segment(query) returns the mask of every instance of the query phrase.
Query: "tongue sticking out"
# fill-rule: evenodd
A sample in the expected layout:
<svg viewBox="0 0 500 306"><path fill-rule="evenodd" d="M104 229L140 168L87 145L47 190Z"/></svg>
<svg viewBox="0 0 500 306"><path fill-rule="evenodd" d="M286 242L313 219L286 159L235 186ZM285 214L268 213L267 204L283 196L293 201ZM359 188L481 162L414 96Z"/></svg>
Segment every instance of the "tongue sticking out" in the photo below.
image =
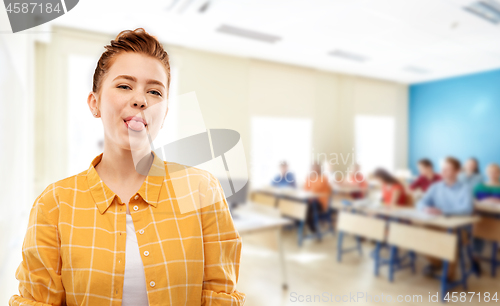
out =
<svg viewBox="0 0 500 306"><path fill-rule="evenodd" d="M128 125L129 128L136 131L142 131L145 127L143 123L139 121L132 120L128 120L130 121L127 121Z"/></svg>

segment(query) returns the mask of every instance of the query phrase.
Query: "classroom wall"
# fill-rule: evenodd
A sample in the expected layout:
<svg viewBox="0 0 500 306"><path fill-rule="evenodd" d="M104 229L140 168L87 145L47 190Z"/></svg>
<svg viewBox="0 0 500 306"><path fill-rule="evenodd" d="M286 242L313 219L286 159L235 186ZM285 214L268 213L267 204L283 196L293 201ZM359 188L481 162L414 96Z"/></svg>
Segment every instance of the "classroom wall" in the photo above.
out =
<svg viewBox="0 0 500 306"><path fill-rule="evenodd" d="M196 92L207 128L228 128L238 130L243 138L248 161L250 161L250 117L255 116L265 116L313 118L313 154L325 153L328 157L331 152L346 155L353 152L354 142L354 116L359 115L384 115L393 116L396 120L396 132L395 164L396 168L407 168L407 133L408 89L407 85L361 77L277 63L210 53L190 49L171 49L173 58L180 59L179 84L179 93ZM344 165L340 165L338 169L345 169Z"/></svg>
<svg viewBox="0 0 500 306"><path fill-rule="evenodd" d="M172 61L179 69L178 95L195 91L200 105L207 128L221 128L234 129L241 134L249 168L251 159L250 134L250 117L255 116L279 116L309 118L313 120L313 153L334 153L346 155L353 152L354 140L354 116L358 114L373 114L394 116L396 120L396 168L407 168L407 127L408 85L343 74L333 73L314 69L247 58L213 53L171 45L165 45ZM113 36L67 28L57 27L50 44L38 49L40 53L44 53L48 62L45 74L57 77L57 81L64 83L65 61L69 53L100 54ZM49 109L42 109L38 124L49 130L39 132L40 142L53 143L58 139L66 139L66 130L59 125L64 124L64 120L56 124L47 121L43 115ZM57 105L58 112L64 112L66 108L65 91L58 82L59 89L53 96L41 95L37 104L41 105L50 100L52 106ZM51 164L66 160L63 152L55 154L46 146L38 156L38 164L44 164L46 168ZM40 178L38 186L43 186L64 176L64 169L54 167L52 173L40 172L45 178ZM54 84L46 84L44 91L53 93Z"/></svg>
<svg viewBox="0 0 500 306"><path fill-rule="evenodd" d="M409 148L409 161L413 171L416 171L416 163L420 158L427 157L437 164L445 155L453 155L463 161L472 156L478 158L482 169L490 162L500 163L500 139L497 134L500 129L500 70L485 72L442 80L412 85L410 89Z"/></svg>

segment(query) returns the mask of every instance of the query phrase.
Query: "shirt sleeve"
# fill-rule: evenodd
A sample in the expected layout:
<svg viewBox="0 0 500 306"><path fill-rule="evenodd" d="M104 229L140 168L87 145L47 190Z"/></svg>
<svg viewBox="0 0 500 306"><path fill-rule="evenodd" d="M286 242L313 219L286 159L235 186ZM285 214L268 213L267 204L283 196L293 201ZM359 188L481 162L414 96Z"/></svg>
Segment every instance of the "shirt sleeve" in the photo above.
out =
<svg viewBox="0 0 500 306"><path fill-rule="evenodd" d="M279 176L275 176L271 181L271 185L273 186L277 186L279 181Z"/></svg>
<svg viewBox="0 0 500 306"><path fill-rule="evenodd" d="M201 211L202 219L205 263L201 305L216 305L221 306L228 305L235 306L244 305L246 295L236 290L236 285L238 280L242 240L234 225L223 190L219 182L213 175L209 174L209 180L205 188L201 188L205 190L201 200L203 204Z"/></svg>
<svg viewBox="0 0 500 306"><path fill-rule="evenodd" d="M437 185L431 185L428 189L424 194L417 204L417 209L420 210L424 210L424 208L429 207L433 207L435 206L434 201L434 194L435 186Z"/></svg>
<svg viewBox="0 0 500 306"><path fill-rule="evenodd" d="M482 175L481 174L477 174L474 178L472 182L470 187L473 188L480 184L482 184L484 181L484 179Z"/></svg>
<svg viewBox="0 0 500 306"><path fill-rule="evenodd" d="M58 229L56 220L58 219L58 208L53 185L47 187L42 194L38 196L30 212L28 226L25 236L22 248L22 261L16 271L16 278L19 282L19 294L13 295L9 301L9 306L31 305L35 306L61 305L65 305L65 291L62 283L61 274L61 270L62 262L60 254L60 243Z"/></svg>

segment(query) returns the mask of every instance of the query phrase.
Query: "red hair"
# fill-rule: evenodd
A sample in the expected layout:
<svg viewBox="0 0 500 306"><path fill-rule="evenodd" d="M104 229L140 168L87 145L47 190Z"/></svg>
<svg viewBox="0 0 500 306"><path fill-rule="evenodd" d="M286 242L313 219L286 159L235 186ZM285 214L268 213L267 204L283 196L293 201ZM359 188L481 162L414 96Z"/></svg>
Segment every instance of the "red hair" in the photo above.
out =
<svg viewBox="0 0 500 306"><path fill-rule="evenodd" d="M114 40L111 40L110 44L105 46L106 51L101 55L94 73L93 80L93 92L99 93L104 77L109 70L118 55L124 52L135 52L158 59L164 65L167 75L167 98L168 98L170 82L170 68L169 57L162 45L155 36L153 36L148 33L142 28L138 28L132 31L128 30L121 31Z"/></svg>

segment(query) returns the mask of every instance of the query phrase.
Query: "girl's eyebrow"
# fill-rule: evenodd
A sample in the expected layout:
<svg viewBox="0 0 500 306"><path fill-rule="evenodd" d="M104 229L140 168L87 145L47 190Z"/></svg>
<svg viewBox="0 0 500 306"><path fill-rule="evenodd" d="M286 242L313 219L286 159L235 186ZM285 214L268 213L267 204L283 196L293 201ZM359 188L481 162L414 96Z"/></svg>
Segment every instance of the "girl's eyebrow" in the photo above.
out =
<svg viewBox="0 0 500 306"><path fill-rule="evenodd" d="M137 80L135 77L128 75L118 75L113 81L117 79L121 78L133 81L133 82L137 82ZM161 86L165 88L165 85L161 82L157 80L151 79L147 79L146 82L148 84L155 84Z"/></svg>

